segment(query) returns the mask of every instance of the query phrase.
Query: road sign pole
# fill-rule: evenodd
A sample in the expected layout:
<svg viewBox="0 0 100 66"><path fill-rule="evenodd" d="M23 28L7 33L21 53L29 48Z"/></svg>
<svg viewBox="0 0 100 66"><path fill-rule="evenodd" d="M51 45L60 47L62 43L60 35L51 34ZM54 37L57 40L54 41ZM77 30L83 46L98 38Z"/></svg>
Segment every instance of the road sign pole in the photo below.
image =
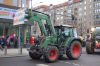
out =
<svg viewBox="0 0 100 66"><path fill-rule="evenodd" d="M21 34L20 36L21 32L20 33L21 26L19 26L19 34L17 35L19 35L18 39L19 47L19 54L22 54L22 50L21 41Z"/></svg>

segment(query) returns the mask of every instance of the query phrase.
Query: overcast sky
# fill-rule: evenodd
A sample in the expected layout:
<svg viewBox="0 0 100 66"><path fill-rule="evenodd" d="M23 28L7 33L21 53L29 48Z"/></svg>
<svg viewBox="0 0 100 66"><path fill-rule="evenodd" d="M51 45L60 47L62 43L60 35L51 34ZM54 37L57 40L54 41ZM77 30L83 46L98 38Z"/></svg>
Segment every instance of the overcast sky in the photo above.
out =
<svg viewBox="0 0 100 66"><path fill-rule="evenodd" d="M44 3L44 5L55 4L53 5L58 4L65 2L67 2L67 0L32 0L33 7L35 7L39 5L43 5ZM43 3L40 3L41 2Z"/></svg>

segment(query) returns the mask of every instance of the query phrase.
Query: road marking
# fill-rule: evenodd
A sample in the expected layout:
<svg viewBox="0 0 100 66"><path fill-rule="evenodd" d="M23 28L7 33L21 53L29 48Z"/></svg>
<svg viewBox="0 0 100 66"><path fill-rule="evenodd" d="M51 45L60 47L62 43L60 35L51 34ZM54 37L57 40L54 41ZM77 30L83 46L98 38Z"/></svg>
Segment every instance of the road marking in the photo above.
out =
<svg viewBox="0 0 100 66"><path fill-rule="evenodd" d="M66 62L64 63L71 64L70 62Z"/></svg>
<svg viewBox="0 0 100 66"><path fill-rule="evenodd" d="M49 66L51 65L43 64L35 64L38 66Z"/></svg>
<svg viewBox="0 0 100 66"><path fill-rule="evenodd" d="M75 66L84 66L82 65L77 63L79 62L69 62L63 61L59 61L59 62L63 63L62 62L67 64L71 64Z"/></svg>
<svg viewBox="0 0 100 66"><path fill-rule="evenodd" d="M73 65L78 66L80 66L80 64L77 64L73 63Z"/></svg>

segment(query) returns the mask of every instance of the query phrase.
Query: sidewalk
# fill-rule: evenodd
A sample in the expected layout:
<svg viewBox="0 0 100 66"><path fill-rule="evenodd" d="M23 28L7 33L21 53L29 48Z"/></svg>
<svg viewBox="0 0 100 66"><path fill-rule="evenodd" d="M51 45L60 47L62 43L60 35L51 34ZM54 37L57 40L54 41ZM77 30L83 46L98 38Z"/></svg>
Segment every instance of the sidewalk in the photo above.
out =
<svg viewBox="0 0 100 66"><path fill-rule="evenodd" d="M0 57L12 57L23 56L27 56L28 54L28 52L26 48L23 48L22 50L22 54L19 53L19 49L7 49L7 54L5 56L5 50L1 51L3 50L0 50Z"/></svg>

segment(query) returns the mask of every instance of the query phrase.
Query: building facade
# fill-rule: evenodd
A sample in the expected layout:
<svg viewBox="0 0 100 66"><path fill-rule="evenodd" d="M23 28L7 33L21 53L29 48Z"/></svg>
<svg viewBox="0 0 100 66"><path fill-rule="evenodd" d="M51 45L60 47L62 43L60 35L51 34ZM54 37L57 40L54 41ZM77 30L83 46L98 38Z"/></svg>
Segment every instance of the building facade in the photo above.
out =
<svg viewBox="0 0 100 66"><path fill-rule="evenodd" d="M3 36L5 36L7 38L15 33L16 35L16 39L18 39L19 33L19 26L17 26L13 25L13 24L14 20L13 22L16 12L18 12L21 8L22 10L22 6L24 8L28 8L29 6L29 1L31 0L0 0L0 37ZM20 43L24 45L25 44L27 39L26 38L30 36L30 24L28 24L29 22L26 24L21 25L20 29L21 41ZM14 48L15 44L14 41L13 44L9 47ZM17 47L19 47L18 43L17 42Z"/></svg>
<svg viewBox="0 0 100 66"><path fill-rule="evenodd" d="M67 24L71 25L75 25L76 28L77 26L78 35L82 36L86 36L87 32L90 32L92 27L94 27L99 26L100 28L100 0L70 0L67 2L55 5L51 5L47 7L46 8L47 10L45 11L45 6L44 8L40 8L36 10L41 11L50 15L51 16L51 20L54 24L55 25ZM75 19L76 20L72 20L72 15L74 15Z"/></svg>
<svg viewBox="0 0 100 66"><path fill-rule="evenodd" d="M51 19L51 21L52 21L54 25L64 25L62 24L66 25L64 24L68 25L72 25L78 28L78 32L79 36L81 31L79 31L81 26L80 27L79 23L83 23L82 20L83 16L83 12L85 12L81 9L83 8L82 2L84 1L78 1L80 0L74 2L72 1L73 2L69 1L72 3L66 2L60 4L54 5L50 4L52 5L49 6L45 8L46 7L42 8L38 8L42 6L35 7L37 8L34 9L45 13L50 15ZM76 20L72 20L72 15L73 15L78 19Z"/></svg>
<svg viewBox="0 0 100 66"><path fill-rule="evenodd" d="M87 27L86 23L88 23L84 20L86 20L85 17L86 14L84 14L86 10L84 8L84 4L85 6L84 1L85 0L76 0L72 1L70 0L69 3L71 1L73 3L69 4L70 9L71 7L71 12L75 17L76 18L75 23L77 24L75 24L77 28L78 35L82 36L86 34L87 32L86 33ZM73 24L74 24L74 23L73 22Z"/></svg>
<svg viewBox="0 0 100 66"><path fill-rule="evenodd" d="M0 0L0 4L8 5L10 6L23 7L29 7L29 1L31 0Z"/></svg>
<svg viewBox="0 0 100 66"><path fill-rule="evenodd" d="M13 28L11 31L11 29L13 26L13 19L15 15L15 14L18 10L19 9L21 8L19 7L25 7L26 8L27 7L28 9L29 5L29 0L0 0L0 35L6 35L10 32L12 32Z"/></svg>
<svg viewBox="0 0 100 66"><path fill-rule="evenodd" d="M93 0L93 8L94 6L93 10L94 16L93 14L94 18L94 24L95 26L99 26L100 28L100 0Z"/></svg>

